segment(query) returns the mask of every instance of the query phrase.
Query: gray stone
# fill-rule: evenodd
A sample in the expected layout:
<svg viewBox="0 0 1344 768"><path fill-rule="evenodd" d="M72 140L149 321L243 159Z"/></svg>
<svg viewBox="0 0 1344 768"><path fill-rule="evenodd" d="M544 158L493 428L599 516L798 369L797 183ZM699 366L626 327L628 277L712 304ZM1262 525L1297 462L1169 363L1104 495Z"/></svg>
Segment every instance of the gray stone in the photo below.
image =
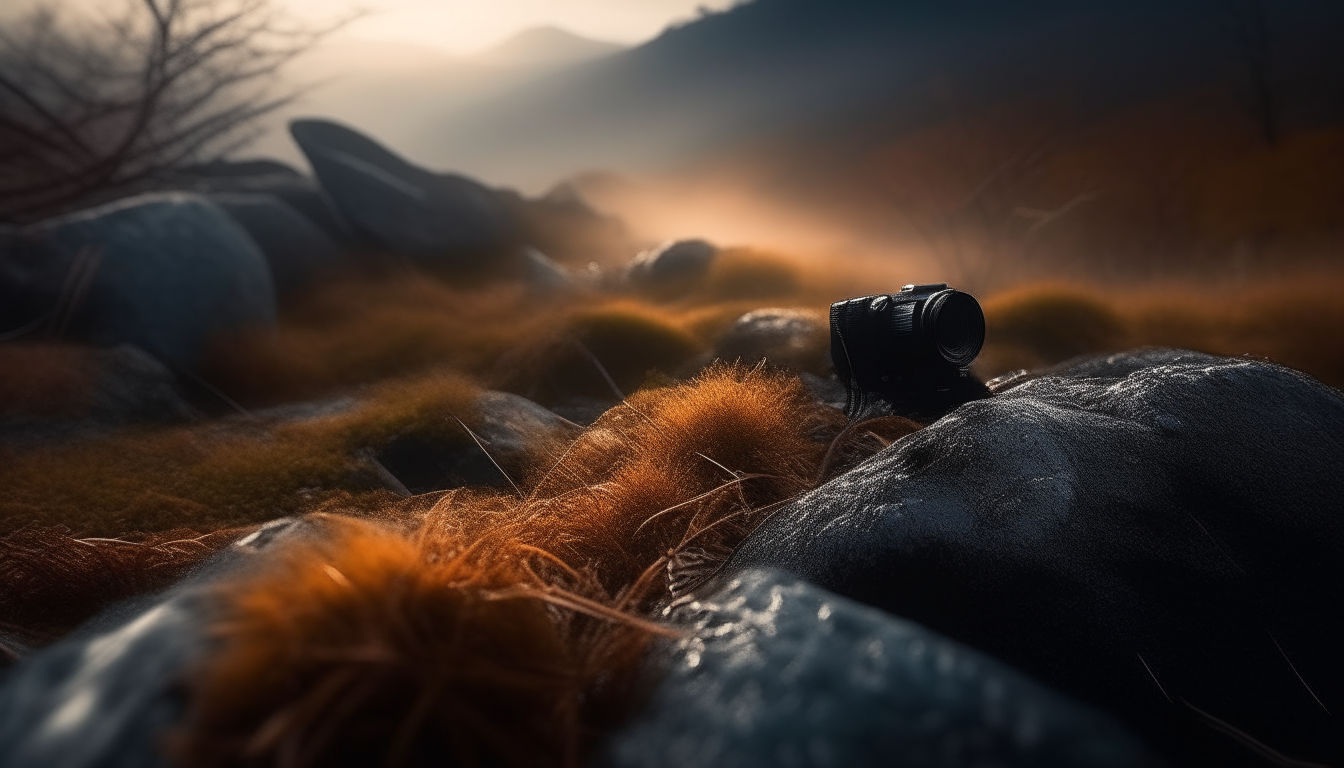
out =
<svg viewBox="0 0 1344 768"><path fill-rule="evenodd" d="M753 365L762 361L784 368L821 373L829 370L829 327L825 318L818 313L794 309L766 308L751 311L739 317L717 342L713 356L726 361L738 360Z"/></svg>
<svg viewBox="0 0 1344 768"><path fill-rule="evenodd" d="M670 617L687 631L681 640L663 643L652 652L649 664L658 682L643 708L606 744L600 762L613 766L854 766L858 765L943 766L1133 766L1152 762L1141 746L1116 723L1047 689L1006 666L923 627L867 607L775 571L753 569L739 574L718 592L673 610Z"/></svg>
<svg viewBox="0 0 1344 768"><path fill-rule="evenodd" d="M336 209L368 245L415 258L434 266L479 266L493 256L518 246L516 228L499 194L471 179L455 174L434 173L407 162L370 139L346 127L324 120L293 120L289 129Z"/></svg>
<svg viewBox="0 0 1344 768"><path fill-rule="evenodd" d="M621 219L600 212L593 208L571 184L562 183L540 197L527 198L507 190L500 190L502 199L517 222L524 240L565 264L580 264L588 262L615 263L627 257L636 246L630 232Z"/></svg>
<svg viewBox="0 0 1344 768"><path fill-rule="evenodd" d="M251 237L266 257L277 292L281 296L293 293L311 285L317 280L347 263L347 253L327 232L275 195L267 193L215 194L208 198L228 213Z"/></svg>
<svg viewBox="0 0 1344 768"><path fill-rule="evenodd" d="M83 438L127 426L146 424L179 423L196 419L200 414L185 401L173 373L144 351L130 344L110 348L82 350L71 374L85 379L84 391L75 394L79 401L55 414L29 412L22 403L0 403L0 435L11 445L34 442ZM22 375L21 371L7 374Z"/></svg>
<svg viewBox="0 0 1344 768"><path fill-rule="evenodd" d="M482 444L478 446L466 433L449 437L432 437L411 433L395 438L377 452L374 458L413 494L462 486L483 486L511 488L510 481L518 481L533 453L547 441L573 435L578 426L528 399L511 393L491 391L481 394L476 403L476 415L469 425Z"/></svg>
<svg viewBox="0 0 1344 768"><path fill-rule="evenodd" d="M800 374L800 378L807 389L815 399L824 404L839 410L843 410L847 402L847 391L845 385L833 375L825 376L804 372Z"/></svg>
<svg viewBox="0 0 1344 768"><path fill-rule="evenodd" d="M309 220L336 241L345 244L353 238L350 228L338 215L316 181L285 164L268 160L222 161L179 169L166 177L154 180L149 187L150 191L189 191L209 196L220 195L270 195L276 197Z"/></svg>
<svg viewBox="0 0 1344 768"><path fill-rule="evenodd" d="M1303 374L1271 364L1171 350L1151 350L1072 363L986 400L971 402L771 516L740 548L724 572L772 566L920 623L1008 662L1054 687L1114 711L1183 761L1245 760L1247 754L1228 726L1294 758L1329 762L1344 754L1340 728L1325 707L1344 699L1344 617L1336 608L1338 585L1344 584L1344 471L1344 397Z"/></svg>
<svg viewBox="0 0 1344 768"><path fill-rule="evenodd" d="M524 267L524 282L534 291L541 294L552 295L566 292L576 287L575 280L565 268L557 264L538 249L526 246L522 251L522 259Z"/></svg>
<svg viewBox="0 0 1344 768"><path fill-rule="evenodd" d="M203 633L217 579L247 566L268 549L293 538L321 534L311 522L285 518L268 524L210 560L177 586L165 592L135 599L109 610L66 639L23 658L0 679L0 755L8 768L59 766L63 768L148 768L167 765L162 741L181 721L184 705L179 685L193 664L199 663L208 645Z"/></svg>
<svg viewBox="0 0 1344 768"><path fill-rule="evenodd" d="M13 328L37 322L59 337L101 345L136 344L172 367L192 368L200 361L207 344L217 335L274 322L275 313L274 289L266 260L247 233L221 209L198 195L153 193L31 225L19 231L20 243L0 257L0 327Z"/></svg>
<svg viewBox="0 0 1344 768"><path fill-rule="evenodd" d="M701 239L668 241L657 247L638 253L626 267L625 278L628 284L638 289L666 292L674 292L687 289L707 274L719 250L713 244Z"/></svg>

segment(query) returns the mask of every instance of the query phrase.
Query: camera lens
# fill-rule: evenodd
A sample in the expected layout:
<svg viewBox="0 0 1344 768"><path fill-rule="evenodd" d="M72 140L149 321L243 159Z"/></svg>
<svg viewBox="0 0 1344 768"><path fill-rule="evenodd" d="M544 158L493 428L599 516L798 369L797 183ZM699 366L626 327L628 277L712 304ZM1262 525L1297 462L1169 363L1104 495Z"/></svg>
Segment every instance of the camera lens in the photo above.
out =
<svg viewBox="0 0 1344 768"><path fill-rule="evenodd" d="M921 323L927 338L931 340L938 354L949 363L959 366L969 365L975 358L983 346L985 335L985 319L979 303L971 295L955 290L943 290L927 299L921 318Z"/></svg>

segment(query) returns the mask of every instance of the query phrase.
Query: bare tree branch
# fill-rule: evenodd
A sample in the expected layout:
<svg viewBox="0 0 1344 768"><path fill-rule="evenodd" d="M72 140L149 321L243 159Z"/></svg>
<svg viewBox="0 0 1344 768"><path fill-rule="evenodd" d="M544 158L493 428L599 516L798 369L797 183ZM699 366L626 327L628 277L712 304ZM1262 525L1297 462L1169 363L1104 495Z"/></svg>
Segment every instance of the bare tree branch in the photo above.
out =
<svg viewBox="0 0 1344 768"><path fill-rule="evenodd" d="M285 17L271 0L126 0L122 12L76 21L50 6L40 8L16 28L0 32L0 218L19 221L43 217L168 173L179 164L219 160L256 137L258 120L292 103L303 89L276 87L282 68L313 45L353 19L351 15L320 26L302 26Z"/></svg>

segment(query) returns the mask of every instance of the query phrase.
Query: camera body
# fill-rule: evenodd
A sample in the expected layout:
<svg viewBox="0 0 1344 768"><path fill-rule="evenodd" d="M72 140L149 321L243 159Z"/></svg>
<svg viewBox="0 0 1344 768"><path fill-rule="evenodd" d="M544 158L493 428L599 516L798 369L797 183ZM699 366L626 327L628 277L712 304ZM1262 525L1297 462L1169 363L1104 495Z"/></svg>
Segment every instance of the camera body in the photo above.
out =
<svg viewBox="0 0 1344 768"><path fill-rule="evenodd" d="M830 310L831 354L835 371L850 393L846 410L851 417L871 415L875 405L885 404L887 411L908 415L940 415L958 404L989 395L982 384L970 376L969 367L982 348L985 336L985 318L977 301L970 295L941 284L905 285L899 293L860 297L833 303Z"/></svg>

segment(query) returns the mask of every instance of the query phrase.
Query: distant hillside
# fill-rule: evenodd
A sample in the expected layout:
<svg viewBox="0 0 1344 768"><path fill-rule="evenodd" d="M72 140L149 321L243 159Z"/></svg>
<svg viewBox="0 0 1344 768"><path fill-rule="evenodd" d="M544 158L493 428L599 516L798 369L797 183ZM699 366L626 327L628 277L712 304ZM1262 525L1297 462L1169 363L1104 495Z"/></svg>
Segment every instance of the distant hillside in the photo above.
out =
<svg viewBox="0 0 1344 768"><path fill-rule="evenodd" d="M1237 23L1244 0L1139 0L1127 3L1079 3L1062 0L1029 0L1013 4L981 0L878 2L868 0L759 0L670 30L644 46L446 108L422 133L428 152L432 135L442 159L469 157L475 171L534 186L589 167L656 167L790 133L809 136L853 129L861 121L880 120L884 132L1021 99L1067 101L1076 112L1096 113L1207 82L1252 89ZM1343 31L1341 6L1328 0L1286 0L1263 4L1276 41L1272 77L1284 79L1305 71L1329 75L1338 86L1342 61L1334 51ZM1293 98L1291 108L1303 113L1316 106Z"/></svg>
<svg viewBox="0 0 1344 768"><path fill-rule="evenodd" d="M517 69L524 68L538 69L565 66L611 54L622 49L622 45L586 38L555 26L545 26L524 30L497 44L469 58L474 62L486 66Z"/></svg>
<svg viewBox="0 0 1344 768"><path fill-rule="evenodd" d="M1014 268L1029 261L1054 271L1060 254L1086 251L1128 270L1136 251L1148 258L1220 258L1232 248L1264 260L1272 243L1335 237L1330 218L1338 219L1333 133L1344 121L1344 59L1336 51L1344 32L1344 5L1326 0L1141 0L1125 3L971 0L759 0L670 29L647 44L535 78L523 78L444 107L402 146L428 163L535 190L585 170L613 171L643 183L643 214L681 213L683 223L760 220L756 229L724 228L727 238L790 230L749 206L789 211L786 224L813 217L883 249L902 243L975 264L991 249ZM599 202L627 207L640 195L628 189ZM1224 177L1235 177L1246 189L1228 189Z"/></svg>

